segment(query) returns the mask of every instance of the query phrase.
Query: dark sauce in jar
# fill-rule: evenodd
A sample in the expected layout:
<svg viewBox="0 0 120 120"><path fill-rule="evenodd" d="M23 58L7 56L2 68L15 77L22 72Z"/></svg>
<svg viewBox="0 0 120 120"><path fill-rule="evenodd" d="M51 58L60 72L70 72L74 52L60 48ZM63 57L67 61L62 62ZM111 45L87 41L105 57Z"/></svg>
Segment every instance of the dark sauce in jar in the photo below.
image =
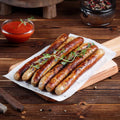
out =
<svg viewBox="0 0 120 120"><path fill-rule="evenodd" d="M115 0L82 0L81 3L81 8L80 6L81 11L80 15L82 22L86 24L86 25L97 26L104 26L109 25L112 21L115 15L115 8L116 4Z"/></svg>

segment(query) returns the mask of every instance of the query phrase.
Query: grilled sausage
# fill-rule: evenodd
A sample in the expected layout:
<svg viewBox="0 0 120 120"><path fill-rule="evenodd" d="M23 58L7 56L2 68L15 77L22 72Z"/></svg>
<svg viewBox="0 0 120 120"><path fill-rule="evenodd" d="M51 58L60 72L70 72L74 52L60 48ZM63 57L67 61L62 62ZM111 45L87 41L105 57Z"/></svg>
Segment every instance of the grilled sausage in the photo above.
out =
<svg viewBox="0 0 120 120"><path fill-rule="evenodd" d="M26 81L30 79L36 71L38 69L42 66L41 65L45 64L47 62L48 58L47 58L44 60L39 63L39 62L40 61L36 62L36 64L32 66L27 70L23 73L22 78L22 80ZM57 50L59 50L66 45L66 44L74 39L73 37L69 37L64 43L59 46ZM36 65L37 67L38 68L35 67Z"/></svg>
<svg viewBox="0 0 120 120"><path fill-rule="evenodd" d="M34 58L28 62L24 65L22 66L24 67L22 67L15 73L14 78L15 80L19 80L21 76L30 66L30 65L42 57L43 57L43 54L50 53L48 54L52 54L56 48L58 48L68 37L68 35L64 33L65 34L60 35L51 45L44 53Z"/></svg>
<svg viewBox="0 0 120 120"><path fill-rule="evenodd" d="M81 56L79 57L80 56L76 57L76 59L72 62L70 63L66 66L54 77L50 80L46 86L46 90L49 92L53 91L58 84L73 70L82 62L93 53L99 48L95 45L91 45L91 47L89 48L83 49L83 53L81 50Z"/></svg>
<svg viewBox="0 0 120 120"><path fill-rule="evenodd" d="M60 59L56 59L53 57L51 57L45 64L40 67L41 68L37 70L33 76L31 80L31 84L35 86L36 86L43 75L47 73L50 69L60 61ZM76 38L67 44L56 53L57 57L61 57L60 58L67 55L67 54L77 47L82 44L84 40L82 39L84 38L79 37L77 38Z"/></svg>
<svg viewBox="0 0 120 120"><path fill-rule="evenodd" d="M47 73L42 77L40 81L38 86L40 90L43 90L45 86L51 79L52 78L67 64L67 63L66 61L63 65L61 62L61 61ZM72 52L76 53L82 50L83 49L87 48L87 47L92 44L89 43L85 43L83 44L77 48L67 55L66 59L68 60L72 60L74 56L71 54Z"/></svg>
<svg viewBox="0 0 120 120"><path fill-rule="evenodd" d="M104 51L102 49L98 49L97 51L82 63L73 71L72 72L69 76L60 83L55 89L55 93L58 95L60 95L66 91L77 79L79 77L87 70L91 67L104 55Z"/></svg>

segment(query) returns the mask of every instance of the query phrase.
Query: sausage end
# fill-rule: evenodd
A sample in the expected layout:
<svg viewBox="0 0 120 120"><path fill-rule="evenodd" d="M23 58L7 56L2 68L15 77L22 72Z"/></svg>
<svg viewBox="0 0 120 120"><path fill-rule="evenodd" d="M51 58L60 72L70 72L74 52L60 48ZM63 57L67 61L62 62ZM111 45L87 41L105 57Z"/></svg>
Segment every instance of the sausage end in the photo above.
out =
<svg viewBox="0 0 120 120"><path fill-rule="evenodd" d="M14 76L15 81L16 80L19 80L20 79L20 75L17 71Z"/></svg>

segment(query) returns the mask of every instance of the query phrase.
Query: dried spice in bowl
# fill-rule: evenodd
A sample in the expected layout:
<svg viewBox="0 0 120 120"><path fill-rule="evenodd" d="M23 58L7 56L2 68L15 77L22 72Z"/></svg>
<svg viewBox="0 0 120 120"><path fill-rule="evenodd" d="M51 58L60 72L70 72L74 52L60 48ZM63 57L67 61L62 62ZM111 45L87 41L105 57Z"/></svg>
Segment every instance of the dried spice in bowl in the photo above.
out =
<svg viewBox="0 0 120 120"><path fill-rule="evenodd" d="M110 0L84 0L84 4L86 7L87 8L93 10L104 10L108 9L112 7L112 2L111 4Z"/></svg>
<svg viewBox="0 0 120 120"><path fill-rule="evenodd" d="M111 23L114 17L115 9L115 0L82 0L81 3L81 8L80 6L81 11L80 15L82 22L88 25L95 26L103 26L107 25Z"/></svg>

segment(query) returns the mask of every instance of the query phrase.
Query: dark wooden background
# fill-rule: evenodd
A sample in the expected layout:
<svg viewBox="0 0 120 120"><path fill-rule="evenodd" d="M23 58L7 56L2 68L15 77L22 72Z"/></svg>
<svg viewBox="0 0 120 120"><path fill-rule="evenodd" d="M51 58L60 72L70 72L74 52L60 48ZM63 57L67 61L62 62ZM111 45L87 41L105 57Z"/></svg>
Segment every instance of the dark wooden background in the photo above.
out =
<svg viewBox="0 0 120 120"><path fill-rule="evenodd" d="M80 0L67 0L57 6L58 14L57 18L51 19L42 19L42 8L29 9L13 7L13 11L11 15L4 16L0 16L0 24L5 20L9 18L11 19L20 18L27 18L34 15L35 19L33 21L35 25L35 32L29 41L21 44L12 44L8 43L4 37L0 32L0 87L1 87L18 100L25 106L25 112L21 113L14 110L4 101L2 97L0 97L0 102L6 104L8 107L8 111L5 115L0 114L0 120L16 120L20 119L33 120L62 120L60 119L67 120L78 120L82 119L89 120L120 120L120 72L115 75L108 78L98 83L88 87L83 90L79 91L68 99L62 102L50 102L46 101L37 95L35 93L21 87L10 81L1 76L7 73L10 66L25 59L29 57L46 46L53 42L57 36L64 32L68 33L72 33L87 37L95 40L100 43L102 43L115 37L120 36L120 0L117 0L116 16L112 24L106 27L96 28L86 26L81 22L80 17L80 9L79 11L80 4ZM118 57L113 60L118 64L120 70L120 57ZM40 109L42 109L45 111L40 112Z"/></svg>

